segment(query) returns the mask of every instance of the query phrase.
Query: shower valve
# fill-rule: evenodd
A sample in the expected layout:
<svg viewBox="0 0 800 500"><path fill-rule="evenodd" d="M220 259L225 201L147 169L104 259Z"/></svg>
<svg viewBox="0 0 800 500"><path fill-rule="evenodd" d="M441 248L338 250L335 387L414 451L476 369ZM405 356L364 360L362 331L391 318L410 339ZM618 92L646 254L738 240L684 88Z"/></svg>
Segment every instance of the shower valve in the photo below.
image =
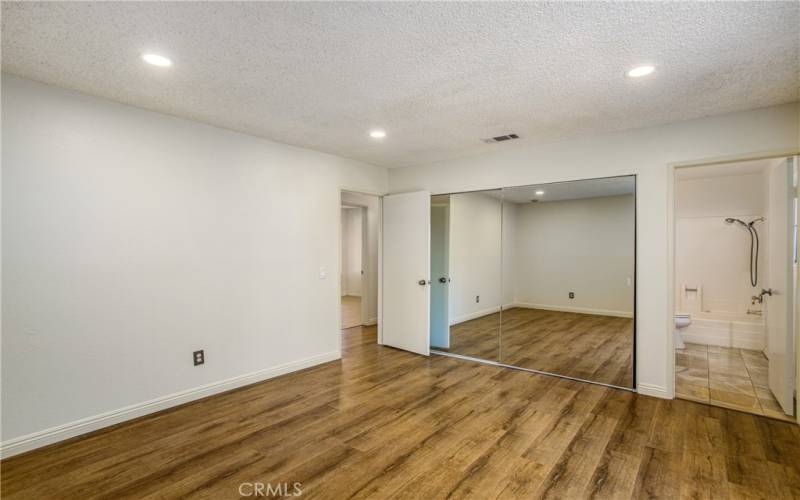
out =
<svg viewBox="0 0 800 500"><path fill-rule="evenodd" d="M757 302L759 303L763 303L764 298L764 294L765 295L773 296L773 292L771 288L767 289L762 289L762 291L757 295L753 295L751 298L751 303L754 304Z"/></svg>

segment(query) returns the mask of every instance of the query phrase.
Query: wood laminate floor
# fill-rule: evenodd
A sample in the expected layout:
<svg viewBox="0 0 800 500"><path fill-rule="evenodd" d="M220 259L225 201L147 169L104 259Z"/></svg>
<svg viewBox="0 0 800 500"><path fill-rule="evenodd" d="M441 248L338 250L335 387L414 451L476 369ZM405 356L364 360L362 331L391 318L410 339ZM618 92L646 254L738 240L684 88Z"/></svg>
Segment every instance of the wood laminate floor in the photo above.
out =
<svg viewBox="0 0 800 500"><path fill-rule="evenodd" d="M342 328L345 329L362 325L361 301L361 297L351 296L341 296L341 306Z"/></svg>
<svg viewBox="0 0 800 500"><path fill-rule="evenodd" d="M423 499L454 498L797 498L800 494L800 427L786 422L682 400L660 400L625 391L440 356L428 358L376 345L375 327L350 329L345 332L343 359L204 399L1 462L3 498L239 498L241 483L301 483L303 498L406 498Z"/></svg>
<svg viewBox="0 0 800 500"><path fill-rule="evenodd" d="M633 353L633 319L626 318L523 308L512 308L503 311L454 325L450 327L450 352L500 362L511 365L624 387L633 387L632 357Z"/></svg>

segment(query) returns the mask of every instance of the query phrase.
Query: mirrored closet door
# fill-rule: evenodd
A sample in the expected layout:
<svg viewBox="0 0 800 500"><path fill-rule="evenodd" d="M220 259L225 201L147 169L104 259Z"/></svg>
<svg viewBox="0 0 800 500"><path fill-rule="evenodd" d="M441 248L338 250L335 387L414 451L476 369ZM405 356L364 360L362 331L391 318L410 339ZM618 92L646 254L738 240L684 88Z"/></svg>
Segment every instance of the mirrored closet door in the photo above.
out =
<svg viewBox="0 0 800 500"><path fill-rule="evenodd" d="M435 351L495 362L513 367L626 388L634 387L635 233L635 176L627 176L505 188L498 190L433 196L431 212L431 346Z"/></svg>
<svg viewBox="0 0 800 500"><path fill-rule="evenodd" d="M500 334L502 298L502 190L496 190L433 196L431 202L431 349L496 362L500 360Z"/></svg>
<svg viewBox="0 0 800 500"><path fill-rule="evenodd" d="M511 248L504 248L503 273L506 287L513 290L513 299L503 310L501 362L508 365L627 388L633 387L635 242L635 177L627 176L507 188L503 188L505 242L513 242Z"/></svg>

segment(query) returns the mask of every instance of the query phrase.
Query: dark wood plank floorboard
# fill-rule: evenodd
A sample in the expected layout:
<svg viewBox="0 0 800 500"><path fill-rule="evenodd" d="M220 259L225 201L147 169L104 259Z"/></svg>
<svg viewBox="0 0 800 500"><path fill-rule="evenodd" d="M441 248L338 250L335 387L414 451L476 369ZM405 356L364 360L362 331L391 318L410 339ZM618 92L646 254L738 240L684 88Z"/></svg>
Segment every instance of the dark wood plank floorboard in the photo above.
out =
<svg viewBox="0 0 800 500"><path fill-rule="evenodd" d="M499 362L510 365L623 387L633 387L633 320L628 318L515 307L450 326L450 347L443 350L458 354Z"/></svg>
<svg viewBox="0 0 800 500"><path fill-rule="evenodd" d="M376 345L375 328L347 329L343 339L343 359L205 399L12 458L0 462L3 498L239 498L241 482L302 483L303 498L652 498L800 498L800 428L794 424L680 400L660 400L618 390L439 356L427 358ZM583 370L599 365L579 363Z"/></svg>

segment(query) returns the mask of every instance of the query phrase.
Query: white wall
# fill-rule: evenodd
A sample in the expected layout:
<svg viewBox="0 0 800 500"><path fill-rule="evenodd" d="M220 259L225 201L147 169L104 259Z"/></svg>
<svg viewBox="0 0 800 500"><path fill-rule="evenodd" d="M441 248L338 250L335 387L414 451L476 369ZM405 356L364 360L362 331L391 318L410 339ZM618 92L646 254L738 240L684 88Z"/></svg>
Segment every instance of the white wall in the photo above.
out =
<svg viewBox="0 0 800 500"><path fill-rule="evenodd" d="M347 204L366 208L367 225L366 229L367 247L367 260L362 264L365 272L364 285L367 289L362 291L362 301L361 305L366 314L365 318L367 324L377 324L378 310L378 296L380 224L381 218L379 197L360 193L348 192L342 192L342 201Z"/></svg>
<svg viewBox="0 0 800 500"><path fill-rule="evenodd" d="M513 274L515 289L514 301L525 306L624 316L631 315L633 310L634 236L634 195L626 195L516 205L516 250L517 262ZM569 292L575 292L575 299L569 299Z"/></svg>
<svg viewBox="0 0 800 500"><path fill-rule="evenodd" d="M668 167L674 163L691 162L767 152L796 150L800 141L798 104L791 104L629 131L598 135L544 145L508 144L495 145L496 152L449 161L390 170L389 183L392 193L425 188L435 194L609 176L637 174L637 235L638 239L637 326L637 381L640 392L667 397L671 396L674 375L669 360L672 354L668 349L672 321L670 307L673 286L668 278L668 189L671 173Z"/></svg>
<svg viewBox="0 0 800 500"><path fill-rule="evenodd" d="M347 295L361 297L362 293L362 239L363 235L362 222L362 208L344 208L342 211L342 251L343 255L342 264L342 291L343 295Z"/></svg>
<svg viewBox="0 0 800 500"><path fill-rule="evenodd" d="M743 174L712 177L680 178L676 184L676 201L675 218L708 217L728 217L732 214L763 214L765 210L766 182L764 174ZM695 167L686 170L704 169L702 167Z"/></svg>
<svg viewBox="0 0 800 500"><path fill-rule="evenodd" d="M458 323L500 310L502 293L501 282L501 200L483 193L461 193L450 196L450 210L449 269L451 281L449 286L450 324ZM476 296L480 296L480 302L476 302Z"/></svg>
<svg viewBox="0 0 800 500"><path fill-rule="evenodd" d="M750 174L705 178L692 178L680 179L676 186L676 220L675 249L676 305L683 309L688 308L681 305L681 285L702 286L702 310L688 312L717 312L745 314L747 310L761 307L751 305L750 297L756 292L750 285L750 237L748 231L738 224L730 225L724 223L724 218L733 217L748 221L766 215L765 195L766 177L760 174ZM764 285L768 239L766 223L756 223L760 241L759 264L759 285Z"/></svg>
<svg viewBox="0 0 800 500"><path fill-rule="evenodd" d="M341 230L341 241L340 264L340 271L339 275L341 296L347 296L347 269L348 255L347 240L348 208L342 207L340 212Z"/></svg>
<svg viewBox="0 0 800 500"><path fill-rule="evenodd" d="M511 307L516 301L516 293L517 271L519 263L517 258L518 252L517 243L518 235L518 204L509 202L503 202L502 239L502 267L503 307Z"/></svg>
<svg viewBox="0 0 800 500"><path fill-rule="evenodd" d="M386 190L386 170L305 149L284 145L47 86L4 74L2 84L2 241L3 263L2 304L2 438L8 454L241 384L340 357L340 335L336 276L339 254L340 187L381 193ZM205 349L206 365L192 366L192 350ZM328 279L320 279L320 267L328 269Z"/></svg>

